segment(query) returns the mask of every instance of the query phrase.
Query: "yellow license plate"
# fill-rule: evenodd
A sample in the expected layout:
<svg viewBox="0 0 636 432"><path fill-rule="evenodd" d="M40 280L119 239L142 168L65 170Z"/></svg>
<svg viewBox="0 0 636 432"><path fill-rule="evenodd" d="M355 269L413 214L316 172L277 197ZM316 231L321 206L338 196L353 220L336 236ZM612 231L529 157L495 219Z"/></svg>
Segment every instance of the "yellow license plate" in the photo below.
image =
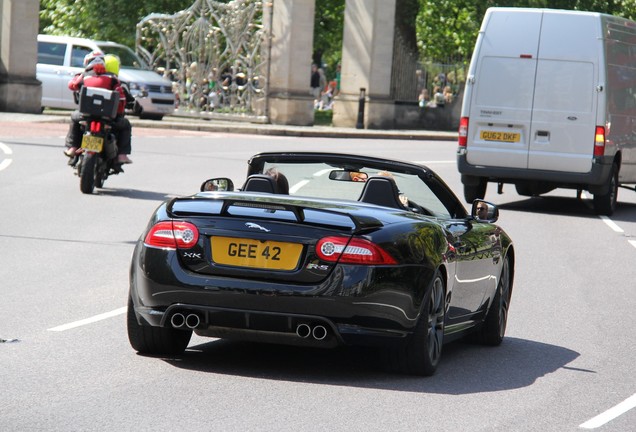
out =
<svg viewBox="0 0 636 432"><path fill-rule="evenodd" d="M96 152L101 152L103 147L103 139L104 138L90 135L84 135L82 139L82 143L81 147L86 150Z"/></svg>
<svg viewBox="0 0 636 432"><path fill-rule="evenodd" d="M294 270L298 265L302 250L302 244L294 243L271 241L264 241L242 238L220 237L216 236L211 238L212 254L212 259L215 263L240 267L246 267L262 269L279 270Z"/></svg>
<svg viewBox="0 0 636 432"><path fill-rule="evenodd" d="M493 131L480 131L480 138L487 141L510 142L520 142L520 133L507 132Z"/></svg>

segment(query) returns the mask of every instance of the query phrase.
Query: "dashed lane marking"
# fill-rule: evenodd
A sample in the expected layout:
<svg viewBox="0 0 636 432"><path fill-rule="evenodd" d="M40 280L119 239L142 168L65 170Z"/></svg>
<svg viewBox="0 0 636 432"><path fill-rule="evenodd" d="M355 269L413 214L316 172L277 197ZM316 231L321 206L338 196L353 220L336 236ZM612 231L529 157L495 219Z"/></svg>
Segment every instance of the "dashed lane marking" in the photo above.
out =
<svg viewBox="0 0 636 432"><path fill-rule="evenodd" d="M636 394L635 394L628 398L624 401L602 413L580 425L579 428L590 429L595 429L604 425L614 419L618 417L628 411L636 407Z"/></svg>
<svg viewBox="0 0 636 432"><path fill-rule="evenodd" d="M48 331L54 331L58 332L67 330L82 326L96 322L120 315L126 312L127 308L123 307L113 311L101 314L85 319L62 325L48 329Z"/></svg>
<svg viewBox="0 0 636 432"><path fill-rule="evenodd" d="M599 216L603 222L607 225L614 231L618 233L622 233L625 231L621 228L607 216Z"/></svg>
<svg viewBox="0 0 636 432"><path fill-rule="evenodd" d="M0 162L0 171L4 170L5 169L11 164L12 160L11 158L6 158L1 161ZM1 142L0 143L0 149L4 154L8 155L12 155L12 151L10 147L9 147L5 144Z"/></svg>

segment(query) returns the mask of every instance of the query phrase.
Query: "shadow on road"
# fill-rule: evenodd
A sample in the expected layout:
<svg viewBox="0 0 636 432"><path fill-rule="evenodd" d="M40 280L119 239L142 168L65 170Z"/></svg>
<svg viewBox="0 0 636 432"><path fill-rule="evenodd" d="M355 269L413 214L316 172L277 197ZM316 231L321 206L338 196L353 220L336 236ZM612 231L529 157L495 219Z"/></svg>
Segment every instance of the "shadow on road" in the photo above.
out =
<svg viewBox="0 0 636 432"><path fill-rule="evenodd" d="M506 338L501 346L496 348L457 342L445 346L442 361L435 375L427 378L403 375L387 372L377 351L348 348L325 350L218 340L190 347L182 357L163 360L175 367L209 373L236 375L269 379L412 392L442 394L465 394L515 389L531 385L539 378L564 367L578 357L578 353L562 347L516 338ZM576 373L588 373L592 372L569 368Z"/></svg>
<svg viewBox="0 0 636 432"><path fill-rule="evenodd" d="M558 196L543 196L541 197L532 197L498 204L499 209L504 211L508 210L521 211L529 213L538 213L551 214L584 218L597 218L598 216L593 209L592 199L580 199ZM632 222L636 221L636 204L628 202L621 202L619 197L618 205L615 212L610 218L615 221L621 221Z"/></svg>
<svg viewBox="0 0 636 432"><path fill-rule="evenodd" d="M138 190L134 189L116 189L104 188L102 189L96 189L94 193L100 195L119 197L141 200L162 201L176 196L178 195L158 192Z"/></svg>

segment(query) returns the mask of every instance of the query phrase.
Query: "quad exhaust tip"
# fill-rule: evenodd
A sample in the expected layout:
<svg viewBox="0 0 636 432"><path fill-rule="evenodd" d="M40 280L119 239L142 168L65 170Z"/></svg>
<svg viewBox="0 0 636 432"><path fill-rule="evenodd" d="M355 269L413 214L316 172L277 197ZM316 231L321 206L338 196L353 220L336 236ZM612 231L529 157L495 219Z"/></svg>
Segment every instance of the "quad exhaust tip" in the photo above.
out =
<svg viewBox="0 0 636 432"><path fill-rule="evenodd" d="M178 329L182 328L195 329L201 324L201 320L198 314L194 313L185 314L178 312L173 314L170 320L172 327ZM324 340L328 334L327 328L322 325L316 325L312 327L308 324L302 323L296 327L296 335L303 339L310 338L310 337L318 341Z"/></svg>

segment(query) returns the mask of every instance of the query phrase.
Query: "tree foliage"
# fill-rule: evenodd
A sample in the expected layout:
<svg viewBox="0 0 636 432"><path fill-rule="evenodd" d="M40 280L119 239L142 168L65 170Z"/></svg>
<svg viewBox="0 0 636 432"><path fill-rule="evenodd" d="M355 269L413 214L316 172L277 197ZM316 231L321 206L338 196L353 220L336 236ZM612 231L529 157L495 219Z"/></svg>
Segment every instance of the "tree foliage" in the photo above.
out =
<svg viewBox="0 0 636 432"><path fill-rule="evenodd" d="M314 28L314 38L312 58L313 63L324 66L329 78L333 78L336 65L340 63L341 59L343 35L344 23L345 0L316 0L315 5Z"/></svg>
<svg viewBox="0 0 636 432"><path fill-rule="evenodd" d="M496 6L515 7L530 7L560 9L602 12L632 19L636 18L636 0L504 0L500 1L492 0L420 0L420 10L416 20L418 43L422 59L443 63L453 63L459 61L468 61L472 53L479 29L487 8Z"/></svg>
<svg viewBox="0 0 636 432"><path fill-rule="evenodd" d="M441 62L467 61L471 55L480 25L487 8L493 6L538 7L604 12L636 20L636 0L416 0L419 4L419 13L412 15L416 28L420 59ZM188 8L196 0L40 0L40 33L69 35L116 41L130 46L134 45L136 25L141 19L153 12L170 14ZM315 0L314 48L313 57L314 62L328 65L327 72L332 72L341 59L345 4L345 0ZM397 8L414 7L411 1L397 0Z"/></svg>
<svg viewBox="0 0 636 432"><path fill-rule="evenodd" d="M170 14L187 8L192 5L193 0L66 0L40 0L40 33L74 36L102 40L110 40L134 47L136 28L136 24L143 18L153 12Z"/></svg>

